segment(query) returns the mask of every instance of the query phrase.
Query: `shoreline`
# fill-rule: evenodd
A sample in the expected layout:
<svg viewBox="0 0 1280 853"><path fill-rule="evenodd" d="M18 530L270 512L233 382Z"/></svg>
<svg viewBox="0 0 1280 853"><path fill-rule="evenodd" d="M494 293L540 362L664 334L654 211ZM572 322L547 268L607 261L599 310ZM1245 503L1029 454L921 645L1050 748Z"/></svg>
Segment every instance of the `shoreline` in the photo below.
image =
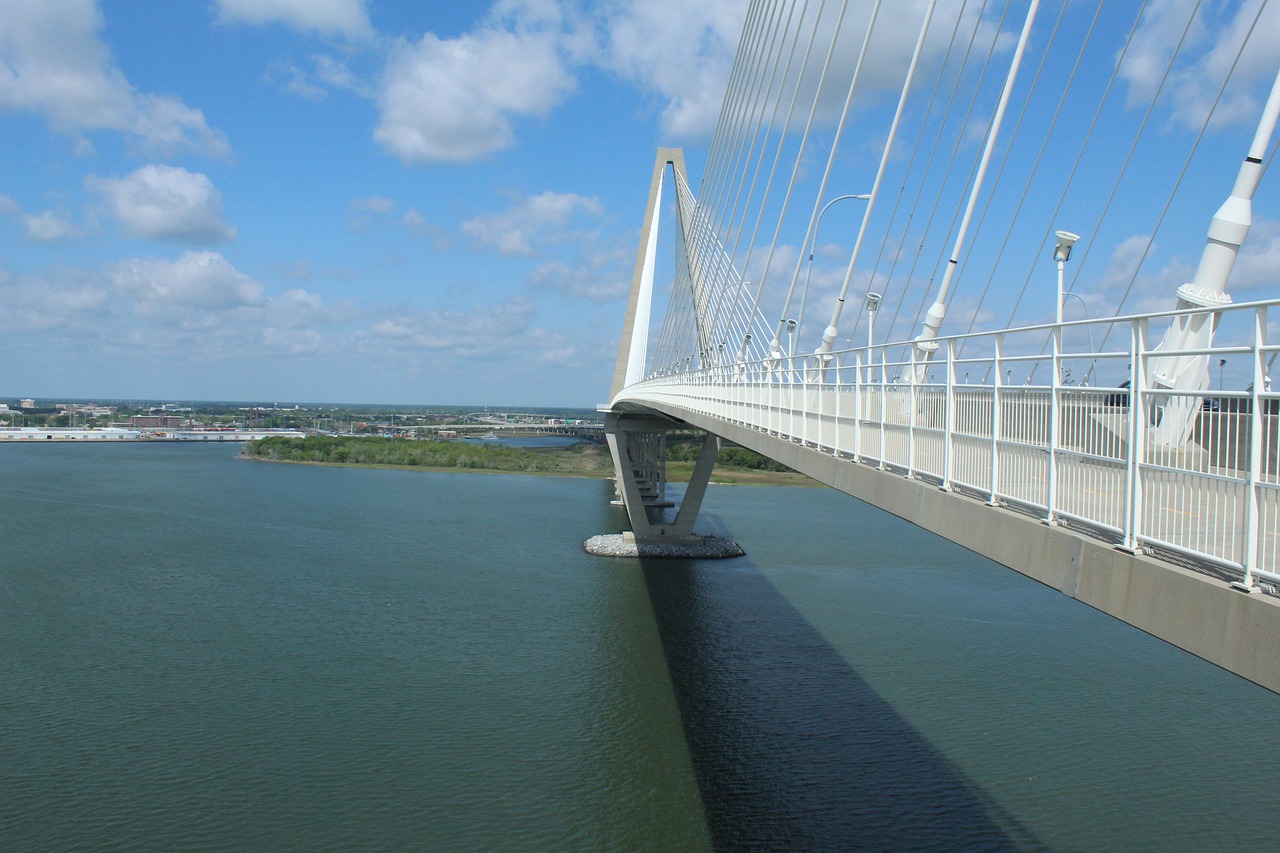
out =
<svg viewBox="0 0 1280 853"><path fill-rule="evenodd" d="M605 471L591 470L561 471L509 470L491 468L474 468L446 467L275 459L253 456L242 452L235 458L255 462L323 467L416 471L431 473L491 474L613 480L612 467ZM711 484L727 486L749 486L818 487L823 485L799 472L777 472L742 469L716 470L712 474ZM691 464L685 471L679 462L669 465L669 482L686 483L692 470Z"/></svg>

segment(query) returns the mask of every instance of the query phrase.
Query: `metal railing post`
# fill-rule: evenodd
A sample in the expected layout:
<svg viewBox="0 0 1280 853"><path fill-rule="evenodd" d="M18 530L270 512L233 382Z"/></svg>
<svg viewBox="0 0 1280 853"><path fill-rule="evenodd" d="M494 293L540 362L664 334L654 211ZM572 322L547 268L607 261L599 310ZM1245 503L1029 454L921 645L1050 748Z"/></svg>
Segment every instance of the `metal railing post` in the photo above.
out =
<svg viewBox="0 0 1280 853"><path fill-rule="evenodd" d="M833 456L838 458L840 454L840 436L841 364L838 356L836 357L834 373L835 377L834 394L833 429L832 446Z"/></svg>
<svg viewBox="0 0 1280 853"><path fill-rule="evenodd" d="M917 347L910 347L911 361L910 379L908 389L908 442L906 466L906 478L913 478L915 454L915 432L916 420L917 386L916 372L917 366Z"/></svg>
<svg viewBox="0 0 1280 853"><path fill-rule="evenodd" d="M1059 412L1061 387L1061 360L1062 326L1059 324L1054 327L1052 335L1052 371L1050 391L1048 449L1049 453L1046 493L1046 515L1043 522L1050 525L1056 524L1055 513L1057 495Z"/></svg>
<svg viewBox="0 0 1280 853"><path fill-rule="evenodd" d="M1143 398L1148 327L1147 319L1138 319L1132 322L1131 334L1130 392L1129 397L1129 442L1126 465L1124 548L1137 553L1140 547L1142 507L1141 470L1145 454L1146 431L1145 416L1145 402Z"/></svg>
<svg viewBox="0 0 1280 853"><path fill-rule="evenodd" d="M954 341L949 339L945 341L945 381L944 404L942 480L940 488L945 491L950 491L952 480L955 384Z"/></svg>
<svg viewBox="0 0 1280 853"><path fill-rule="evenodd" d="M879 434L880 440L878 464L878 468L883 470L885 466L886 438L886 413L887 366L885 353L882 351L880 364L881 380L878 394L879 398Z"/></svg>
<svg viewBox="0 0 1280 853"><path fill-rule="evenodd" d="M998 496L999 486L999 442L1001 434L1002 411L1001 410L1003 381L1002 372L1002 362L1003 334L995 334L994 339L994 375L991 400L991 419L990 430L991 434L990 455L990 494L988 503L994 506L999 504Z"/></svg>
<svg viewBox="0 0 1280 853"><path fill-rule="evenodd" d="M816 384L817 402L817 415L815 447L820 450L822 449L824 397L823 390L825 382L825 371L818 372L818 380Z"/></svg>
<svg viewBox="0 0 1280 853"><path fill-rule="evenodd" d="M852 457L853 461L861 461L861 425L864 412L864 389L862 378L863 357L861 353L856 353L856 366L854 380L854 414L853 423L854 427Z"/></svg>
<svg viewBox="0 0 1280 853"><path fill-rule="evenodd" d="M1263 349L1266 343L1267 309L1264 305L1255 311L1252 360L1253 364L1253 382L1251 388L1250 451L1248 475L1243 568L1244 574L1241 586L1249 591L1253 591L1253 573L1257 568L1259 545L1259 484L1262 479L1262 458L1264 445L1269 445L1269 437L1265 435L1263 405L1269 405L1269 400L1260 399L1259 394L1267 383Z"/></svg>

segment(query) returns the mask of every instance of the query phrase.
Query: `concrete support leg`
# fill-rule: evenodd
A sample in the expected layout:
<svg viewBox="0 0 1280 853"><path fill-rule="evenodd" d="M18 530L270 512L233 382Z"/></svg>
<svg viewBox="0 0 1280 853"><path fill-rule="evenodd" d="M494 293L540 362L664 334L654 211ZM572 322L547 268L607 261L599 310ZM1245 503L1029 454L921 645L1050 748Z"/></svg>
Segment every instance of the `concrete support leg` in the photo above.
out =
<svg viewBox="0 0 1280 853"><path fill-rule="evenodd" d="M666 499L666 436L669 430L688 427L673 421L651 417L611 414L606 418L605 433L614 464L617 487L637 542L698 541L693 529L714 465L720 442L713 434L707 434L690 482L673 522L666 522L663 510L675 505Z"/></svg>
<svg viewBox="0 0 1280 853"><path fill-rule="evenodd" d="M719 439L711 433L707 433L700 454L680 505L673 528L672 535L683 538L693 536L693 529L719 450Z"/></svg>

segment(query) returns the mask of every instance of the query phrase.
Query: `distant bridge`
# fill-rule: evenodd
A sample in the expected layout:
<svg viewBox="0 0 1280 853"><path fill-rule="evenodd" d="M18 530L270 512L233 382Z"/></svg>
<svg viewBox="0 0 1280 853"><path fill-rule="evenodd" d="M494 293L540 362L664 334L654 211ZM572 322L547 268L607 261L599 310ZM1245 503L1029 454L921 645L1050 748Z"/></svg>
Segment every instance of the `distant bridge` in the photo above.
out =
<svg viewBox="0 0 1280 853"><path fill-rule="evenodd" d="M791 24L800 11L789 4L753 3L698 199L688 182L682 150L658 150L605 427L633 534L640 544L696 540L695 521L721 438L731 440L957 542L1273 690L1280 691L1280 546L1280 393L1271 390L1269 372L1280 348L1269 333L1269 320L1280 319L1280 299L1233 304L1225 287L1250 225L1251 205L1280 110L1280 75L1276 76L1252 142L1238 142L1236 180L1211 223L1199 266L1170 309L1063 323L1063 272L1078 236L1060 230L1051 245L1059 277L1055 319L990 331L940 332L963 268L975 254L971 224L980 201L988 235L1005 231L992 271L968 275L989 288L1006 254L1036 258L1044 242L1010 250L1010 236L1031 216L1022 205L991 204L999 188L983 184L989 169L1014 170L1019 147L1003 141L1005 162L992 162L1039 3L1008 4L1023 26L980 149L958 146L951 158L969 156L968 179L933 187L952 220L934 270L903 280L872 272L863 308L868 345L856 346L840 321L865 238L879 229L880 255L916 267L905 247L920 234L897 206L876 220L877 201L902 202L924 166L894 149L900 118L911 112L909 95L926 51L927 17L904 80L878 169L858 177L872 192L831 197L826 179L836 171L843 117L807 223L787 221L787 203L797 191L802 155L813 148L809 125L798 142L796 120L778 118L782 104L812 97L811 123L829 79L808 88L794 50L831 26ZM802 325L821 218L834 201L866 201L848 267L820 336ZM704 450L679 508L666 509L665 441L670 429L705 430ZM915 287L922 331L913 338L876 343L872 326L888 289L897 287L901 309L908 284ZM653 312L663 190L669 184L674 201L675 272L665 315ZM1213 365L1221 372L1229 359L1248 389L1207 393ZM769 196L785 152L795 158L792 178ZM1022 92L1023 120L1046 84L1038 71L1035 86ZM846 101L846 116L871 39L864 39ZM777 274L775 259L789 251L795 269ZM1054 145L1056 124L1031 137ZM754 245L763 222L774 241Z"/></svg>

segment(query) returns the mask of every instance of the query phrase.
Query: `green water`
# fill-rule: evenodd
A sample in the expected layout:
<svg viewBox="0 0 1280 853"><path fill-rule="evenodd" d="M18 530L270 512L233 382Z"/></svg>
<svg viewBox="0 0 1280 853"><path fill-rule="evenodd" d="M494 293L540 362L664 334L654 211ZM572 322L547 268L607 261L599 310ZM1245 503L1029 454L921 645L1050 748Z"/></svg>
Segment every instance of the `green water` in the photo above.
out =
<svg viewBox="0 0 1280 853"><path fill-rule="evenodd" d="M746 545L746 560L641 564L586 556L579 542L623 525L604 481L269 465L235 459L233 446L95 446L0 448L0 849L660 850L739 849L1277 849L1280 834L1265 815L1280 753L1268 740L1280 698L970 554L826 489L712 488L706 520Z"/></svg>

